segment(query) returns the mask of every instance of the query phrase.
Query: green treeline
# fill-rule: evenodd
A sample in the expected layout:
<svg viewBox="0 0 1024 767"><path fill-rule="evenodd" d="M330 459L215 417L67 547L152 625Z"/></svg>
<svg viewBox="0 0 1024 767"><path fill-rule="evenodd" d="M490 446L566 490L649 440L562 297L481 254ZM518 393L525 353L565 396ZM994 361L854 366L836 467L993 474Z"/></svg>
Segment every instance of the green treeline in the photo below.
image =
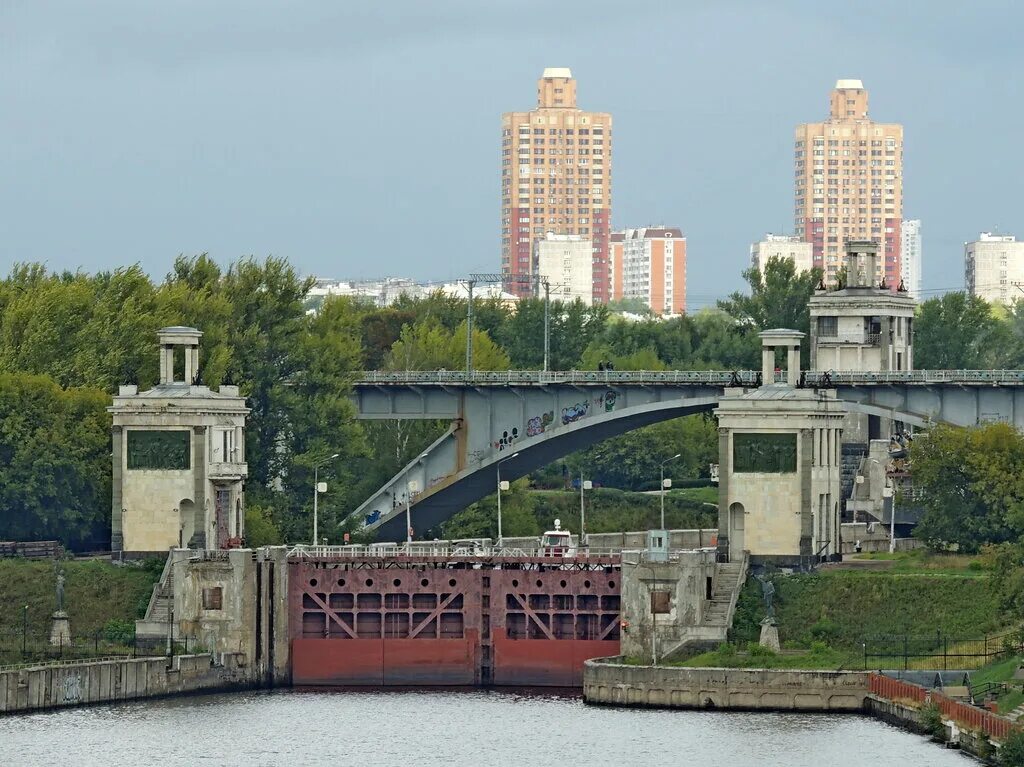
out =
<svg viewBox="0 0 1024 767"><path fill-rule="evenodd" d="M51 273L38 264L18 265L0 284L0 539L58 539L74 549L105 549L109 544L110 486L110 422L106 409L119 383L153 386L159 373L155 331L167 325L191 325L203 330L200 377L207 385L239 384L252 412L247 432L249 542L256 544L309 538L312 466L334 452L341 456L320 471L330 490L321 500L321 528L332 541L340 538L342 518L442 432L444 424L425 422L357 422L348 396L352 380L364 369L462 369L466 342L466 301L438 294L419 300L403 299L384 309L350 298L309 299L314 280L302 277L286 260L244 258L223 268L206 255L178 258L163 280L154 280L134 266L98 273ZM627 321L604 306L553 303L551 325L551 362L553 369L595 369L603 361L619 369L749 369L759 367L759 330L770 326L808 330L807 300L821 274L796 275L789 261L771 261L764 273L746 272L748 287L710 309L668 320ZM697 416L651 427L598 444L530 478L535 487L558 487L581 471L602 486L636 491L657 485L657 462L676 453L684 454L670 469L676 481L705 475L717 452L713 421ZM952 294L922 304L917 325L917 367L1024 367L1024 325L1017 307L999 314L978 299ZM477 369L536 369L542 365L544 303L528 299L511 308L496 301L474 301L474 358ZM510 498L509 514L516 517L516 498ZM533 514L538 526L550 514Z"/></svg>

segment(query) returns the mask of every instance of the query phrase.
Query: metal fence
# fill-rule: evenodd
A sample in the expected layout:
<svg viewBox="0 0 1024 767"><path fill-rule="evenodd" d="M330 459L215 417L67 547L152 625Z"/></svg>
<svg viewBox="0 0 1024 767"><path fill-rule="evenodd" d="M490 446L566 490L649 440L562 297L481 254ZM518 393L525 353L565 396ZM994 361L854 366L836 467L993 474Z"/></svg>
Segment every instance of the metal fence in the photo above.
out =
<svg viewBox="0 0 1024 767"><path fill-rule="evenodd" d="M967 638L950 637L939 633L929 636L892 635L868 637L862 643L864 669L942 670L957 669L975 669L1008 655L1019 653L1024 649L1024 628L1010 632Z"/></svg>
<svg viewBox="0 0 1024 767"><path fill-rule="evenodd" d="M138 638L133 636L120 639L111 637L101 630L86 634L78 633L67 636L51 637L49 630L20 629L0 632L0 666L20 665L70 660L120 658L152 657L191 653L201 648L195 638L174 636L173 641L169 643L168 638Z"/></svg>
<svg viewBox="0 0 1024 767"><path fill-rule="evenodd" d="M438 371L365 371L357 375L357 383L362 385L457 384L491 385L568 384L654 384L658 383L701 384L717 386L748 386L761 384L761 373L757 371L688 371L678 370L656 371L475 371L471 372L442 370ZM1024 370L917 370L877 372L847 371L802 371L801 385L827 387L841 384L916 384L921 385L951 383L970 385L1024 385ZM785 373L778 371L774 377L778 380L785 380Z"/></svg>

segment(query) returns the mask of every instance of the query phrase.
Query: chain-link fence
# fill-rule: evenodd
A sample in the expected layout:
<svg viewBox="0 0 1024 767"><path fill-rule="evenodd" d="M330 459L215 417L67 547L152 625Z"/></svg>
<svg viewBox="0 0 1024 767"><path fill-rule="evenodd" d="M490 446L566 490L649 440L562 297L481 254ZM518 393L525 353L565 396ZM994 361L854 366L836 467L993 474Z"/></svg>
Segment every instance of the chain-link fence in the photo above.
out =
<svg viewBox="0 0 1024 767"><path fill-rule="evenodd" d="M867 637L862 643L864 669L917 669L921 670L976 669L1002 657L1021 653L1024 648L1024 628L1008 632L965 638L944 635L940 632L929 636L891 635Z"/></svg>

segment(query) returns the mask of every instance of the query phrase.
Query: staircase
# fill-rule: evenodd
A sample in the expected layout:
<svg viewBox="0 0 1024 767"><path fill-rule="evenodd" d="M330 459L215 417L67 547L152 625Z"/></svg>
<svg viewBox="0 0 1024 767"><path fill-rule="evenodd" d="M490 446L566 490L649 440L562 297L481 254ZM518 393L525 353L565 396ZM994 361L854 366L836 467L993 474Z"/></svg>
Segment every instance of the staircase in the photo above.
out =
<svg viewBox="0 0 1024 767"><path fill-rule="evenodd" d="M1006 715L1006 719L1007 718L1016 723L1020 721L1024 716L1024 704L1021 704Z"/></svg>
<svg viewBox="0 0 1024 767"><path fill-rule="evenodd" d="M136 639L137 643L149 644L167 642L169 623L173 618L174 596L173 571L170 554L165 563L160 579L154 585L144 618L136 621Z"/></svg>
<svg viewBox="0 0 1024 767"><path fill-rule="evenodd" d="M856 477L860 471L860 467L864 459L868 454L868 445L864 443L844 443L841 448L840 478L841 486L841 510L842 518L846 519L846 503L852 496L855 485Z"/></svg>
<svg viewBox="0 0 1024 767"><path fill-rule="evenodd" d="M731 626L737 600L745 580L747 565L747 560L746 556L739 562L717 563L712 596L703 615L702 625L711 628L718 628L722 630L722 641L726 640L725 635Z"/></svg>

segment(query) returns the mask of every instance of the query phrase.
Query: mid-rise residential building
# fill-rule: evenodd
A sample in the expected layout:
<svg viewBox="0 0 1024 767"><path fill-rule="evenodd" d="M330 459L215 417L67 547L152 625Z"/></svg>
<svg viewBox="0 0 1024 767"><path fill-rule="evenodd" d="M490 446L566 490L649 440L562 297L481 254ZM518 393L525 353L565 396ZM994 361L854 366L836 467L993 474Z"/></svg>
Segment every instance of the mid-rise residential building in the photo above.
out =
<svg viewBox="0 0 1024 767"><path fill-rule="evenodd" d="M535 240L533 271L550 284L550 298L568 302L580 300L587 306L592 305L593 265L591 240L580 235L562 235L549 233L542 239Z"/></svg>
<svg viewBox="0 0 1024 767"><path fill-rule="evenodd" d="M921 220L903 220L901 224L901 245L900 249L901 267L901 277L905 290L916 300L920 300L922 281L922 247Z"/></svg>
<svg viewBox="0 0 1024 767"><path fill-rule="evenodd" d="M769 260L773 257L789 259L794 262L797 273L809 271L813 268L813 247L811 243L804 241L799 235L784 235L767 233L761 241L753 243L750 248L750 266L763 272Z"/></svg>
<svg viewBox="0 0 1024 767"><path fill-rule="evenodd" d="M1015 298L1024 296L1024 242L1018 242L1014 235L981 232L977 241L965 243L965 286L970 293L991 302L1008 304Z"/></svg>
<svg viewBox="0 0 1024 767"><path fill-rule="evenodd" d="M795 135L795 197L794 220L796 231L813 246L813 263L824 270L826 283L835 284L840 267L845 243L849 241L873 241L879 245L879 271L875 278L894 291L900 283L900 253L903 198L903 125L877 122L868 117L868 93L859 79L840 79L831 94L829 116L825 121L798 125Z"/></svg>
<svg viewBox="0 0 1024 767"><path fill-rule="evenodd" d="M679 228L648 227L623 230L622 271L622 299L640 299L657 315L673 315L686 313L686 240Z"/></svg>
<svg viewBox="0 0 1024 767"><path fill-rule="evenodd" d="M608 268L611 202L612 117L608 113L583 111L576 105L576 82L568 68L547 68L538 82L538 106L532 111L504 113L502 117L502 273L514 275L532 274L534 244L549 232L560 235L578 235L591 241L593 268L592 296L595 302L607 302L610 297ZM533 292L529 284L510 283L508 288L523 296Z"/></svg>

